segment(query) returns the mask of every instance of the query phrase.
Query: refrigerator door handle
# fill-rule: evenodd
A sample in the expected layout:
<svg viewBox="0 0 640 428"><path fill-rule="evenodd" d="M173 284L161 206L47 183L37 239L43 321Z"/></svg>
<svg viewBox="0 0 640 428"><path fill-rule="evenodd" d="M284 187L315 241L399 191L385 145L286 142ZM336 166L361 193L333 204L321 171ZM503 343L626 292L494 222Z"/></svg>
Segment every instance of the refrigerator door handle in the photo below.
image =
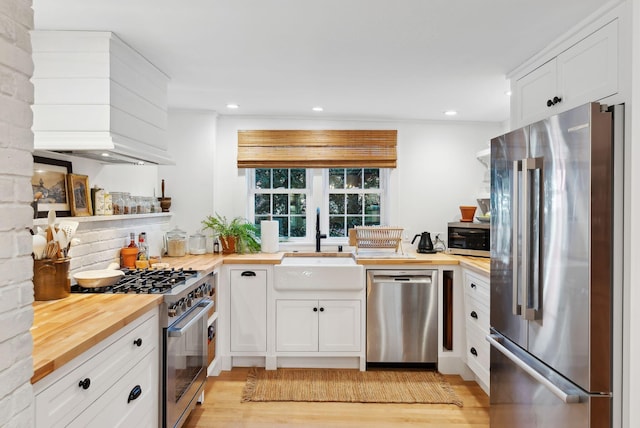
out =
<svg viewBox="0 0 640 428"><path fill-rule="evenodd" d="M542 301L540 294L540 249L542 233L542 222L543 184L542 158L528 158L524 160L522 186L524 190L523 207L525 217L522 245L522 284L523 304L522 317L526 320L537 320L541 318L541 309ZM529 174L537 169L540 173L537 191L537 204L533 204L531 184L534 180L530 180ZM531 229L532 224L538 224L537 236L531 236ZM537 208L537 213L532 212L533 207ZM533 242L536 248L530 248ZM539 297L536 305L535 296Z"/></svg>
<svg viewBox="0 0 640 428"><path fill-rule="evenodd" d="M486 340L497 350L501 352L505 356L520 368L549 390L561 400L565 403L570 404L579 403L581 398L577 395L569 394L556 386L545 377L539 373L502 345L499 341L501 337L494 334L486 335Z"/></svg>
<svg viewBox="0 0 640 428"><path fill-rule="evenodd" d="M519 175L522 168L522 160L513 161L513 182L512 199L513 202L512 209L512 264L513 268L512 273L512 313L517 316L522 314L522 309L518 299L520 279L519 277L520 273L518 267L518 260L519 250L518 246L519 228L520 223L519 220Z"/></svg>

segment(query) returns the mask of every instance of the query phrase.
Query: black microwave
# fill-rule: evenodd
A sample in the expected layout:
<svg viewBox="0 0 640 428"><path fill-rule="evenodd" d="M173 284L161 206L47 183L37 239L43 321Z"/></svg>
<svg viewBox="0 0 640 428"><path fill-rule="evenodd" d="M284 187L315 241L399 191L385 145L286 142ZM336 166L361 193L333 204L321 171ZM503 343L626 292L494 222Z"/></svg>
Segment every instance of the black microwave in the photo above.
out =
<svg viewBox="0 0 640 428"><path fill-rule="evenodd" d="M453 254L490 257L490 223L458 222L452 222L448 224L448 244L449 252Z"/></svg>

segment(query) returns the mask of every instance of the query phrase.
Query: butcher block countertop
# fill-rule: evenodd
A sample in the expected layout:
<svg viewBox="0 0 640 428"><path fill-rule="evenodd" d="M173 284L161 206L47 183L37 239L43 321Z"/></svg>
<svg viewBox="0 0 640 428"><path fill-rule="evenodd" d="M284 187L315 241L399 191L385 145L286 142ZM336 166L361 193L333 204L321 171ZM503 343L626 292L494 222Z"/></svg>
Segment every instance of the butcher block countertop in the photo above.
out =
<svg viewBox="0 0 640 428"><path fill-rule="evenodd" d="M162 302L162 295L88 294L73 294L59 300L33 302L34 318L32 329L34 374L31 379L31 384L38 381L127 325Z"/></svg>
<svg viewBox="0 0 640 428"><path fill-rule="evenodd" d="M34 373L31 382L36 382L106 338L162 302L162 295L75 294L59 300L34 302L34 320L32 328ZM207 274L223 264L279 264L286 253L281 252L270 254L262 253L241 255L237 254L223 256L218 254L192 255L181 257L163 257L162 261L176 268L194 269ZM358 258L357 263L365 266L382 265L409 266L416 265L460 265L489 275L489 258L461 256L445 254L411 254L416 258Z"/></svg>

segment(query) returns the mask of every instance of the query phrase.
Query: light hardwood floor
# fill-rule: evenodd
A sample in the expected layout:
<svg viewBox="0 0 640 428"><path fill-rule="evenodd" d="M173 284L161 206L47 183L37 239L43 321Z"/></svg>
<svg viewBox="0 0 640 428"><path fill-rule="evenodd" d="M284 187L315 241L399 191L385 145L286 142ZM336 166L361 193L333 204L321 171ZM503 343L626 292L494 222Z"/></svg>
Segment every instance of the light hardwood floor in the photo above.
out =
<svg viewBox="0 0 640 428"><path fill-rule="evenodd" d="M469 427L478 428L489 428L489 398L475 382L465 382L458 376L445 376L465 405L461 408L454 405L339 403L267 402L241 402L241 395L247 376L248 368L235 368L229 372L222 372L220 376L208 378L205 394L205 403L196 407L185 424L185 428L224 427L351 427L417 427L434 428L438 427L455 428Z"/></svg>

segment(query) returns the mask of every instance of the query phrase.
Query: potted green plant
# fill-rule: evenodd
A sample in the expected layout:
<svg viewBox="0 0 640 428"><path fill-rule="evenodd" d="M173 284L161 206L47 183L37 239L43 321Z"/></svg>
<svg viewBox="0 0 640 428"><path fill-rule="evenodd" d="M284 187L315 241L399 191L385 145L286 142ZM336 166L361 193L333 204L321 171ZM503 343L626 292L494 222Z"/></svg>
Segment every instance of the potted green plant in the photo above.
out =
<svg viewBox="0 0 640 428"><path fill-rule="evenodd" d="M220 238L223 253L226 254L234 253L259 252L261 247L257 236L258 230L256 226L245 219L241 217L236 217L229 221L224 215L223 217L217 213L213 216L209 215L202 222L205 229L209 229Z"/></svg>

